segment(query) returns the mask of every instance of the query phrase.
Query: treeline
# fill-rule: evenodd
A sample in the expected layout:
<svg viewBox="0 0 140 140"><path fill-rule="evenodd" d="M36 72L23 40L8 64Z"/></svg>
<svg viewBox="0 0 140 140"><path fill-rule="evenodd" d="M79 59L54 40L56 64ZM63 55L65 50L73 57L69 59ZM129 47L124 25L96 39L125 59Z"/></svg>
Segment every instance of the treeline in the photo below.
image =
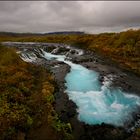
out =
<svg viewBox="0 0 140 140"><path fill-rule="evenodd" d="M96 34L74 34L68 35L70 34L64 35L63 34L57 35L53 35L35 36L33 33L31 36L31 34L24 36L15 36L17 37L9 36L9 35L2 37L0 34L0 41L9 41L34 42L48 42L61 43L65 43L77 46L77 47L81 47L85 49L88 49L99 54L106 58L110 59L120 66L120 67L129 71L132 71L140 76L140 30L128 30L128 31L117 33L103 33L95 35Z"/></svg>

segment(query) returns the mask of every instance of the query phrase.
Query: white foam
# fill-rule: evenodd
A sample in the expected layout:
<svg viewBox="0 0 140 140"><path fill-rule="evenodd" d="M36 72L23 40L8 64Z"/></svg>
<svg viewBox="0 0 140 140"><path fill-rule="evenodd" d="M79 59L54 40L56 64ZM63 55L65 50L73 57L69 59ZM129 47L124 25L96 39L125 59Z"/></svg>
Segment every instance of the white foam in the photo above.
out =
<svg viewBox="0 0 140 140"><path fill-rule="evenodd" d="M29 53L25 54L26 53L21 53L20 56L22 60L26 62L31 62L29 63L34 62L35 62L37 58L37 57L34 53L30 53L29 55Z"/></svg>

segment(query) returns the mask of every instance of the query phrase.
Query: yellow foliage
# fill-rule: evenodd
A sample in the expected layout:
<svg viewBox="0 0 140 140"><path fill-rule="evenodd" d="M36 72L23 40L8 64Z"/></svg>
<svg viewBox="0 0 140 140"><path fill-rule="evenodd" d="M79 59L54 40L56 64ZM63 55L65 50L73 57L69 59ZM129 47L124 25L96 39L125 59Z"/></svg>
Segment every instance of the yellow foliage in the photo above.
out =
<svg viewBox="0 0 140 140"><path fill-rule="evenodd" d="M28 63L22 61L16 53L14 49L8 48L6 48L2 46L0 46L0 139L16 139L16 131L21 131L25 130L26 131L34 124L34 120L40 111L39 110L44 107L45 102L41 102L44 100L44 96L42 96L42 93L47 95L47 102L51 105L52 102L54 102L53 91L54 93L53 79L48 71ZM42 90L42 85L44 86Z"/></svg>

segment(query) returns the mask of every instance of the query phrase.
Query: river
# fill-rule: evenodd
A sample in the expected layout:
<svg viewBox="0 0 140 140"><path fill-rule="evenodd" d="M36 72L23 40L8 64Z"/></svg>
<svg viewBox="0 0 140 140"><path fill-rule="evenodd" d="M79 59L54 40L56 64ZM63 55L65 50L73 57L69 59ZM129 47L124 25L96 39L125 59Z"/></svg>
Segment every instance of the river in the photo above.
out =
<svg viewBox="0 0 140 140"><path fill-rule="evenodd" d="M16 43L18 44L9 43L9 46L18 46L18 52L17 52L24 61L32 63L36 63L39 59L44 59L46 63L50 64L52 62L55 64L52 69L58 69L56 70L61 71L61 67L59 67L59 61L63 66L63 63L70 67L70 71L66 74L64 78L65 83L65 92L68 96L69 100L72 100L76 104L77 108L76 110L78 114L77 117L79 121L89 125L99 125L103 123L119 127L124 127L134 122L134 118L135 114L139 114L140 104L140 97L133 93L124 91L121 87L116 87L112 86L116 75L112 73L109 73L103 76L102 81L100 79L101 72L87 68L80 64L74 63L73 59L74 60L84 57L84 53L82 50L73 48L67 45L61 44L47 44L39 45L42 43L35 44L37 43ZM136 120L132 127L138 126L139 120ZM92 66L97 64L92 62ZM76 132L77 134L77 129Z"/></svg>
<svg viewBox="0 0 140 140"><path fill-rule="evenodd" d="M39 52L41 56L47 60L52 61L56 60L59 61L63 62L71 67L70 72L66 75L65 79L66 83L65 82L66 89L65 91L68 95L70 100L71 100L77 105L78 119L81 121L91 125L94 124L103 124L101 123L111 124L117 126L123 126L129 121L133 120L133 115L132 117L133 112L137 112L137 111L140 106L140 97L130 93L129 94L123 91L118 87L119 88L113 88L110 86L113 78L116 75L109 74L103 77L103 82L101 83L99 79L99 77L100 73L97 72L86 68L79 64L76 64L70 61L71 60L67 53L61 54L62 53L58 54L53 53L58 49L58 44L49 44L57 47L50 52L48 52L44 49L40 49L39 51L36 49L33 51L26 47L27 49L24 48L24 51L20 52L21 53L20 55L23 60L29 62L35 62L38 56L35 52ZM77 50L77 55L81 56L82 52L81 50ZM35 45L34 43L26 43L26 46L30 44ZM67 49L70 46L66 46ZM20 44L19 42L18 45Z"/></svg>
<svg viewBox="0 0 140 140"><path fill-rule="evenodd" d="M104 80L102 85L99 81L99 73L89 70L86 68L80 65L72 63L71 61L67 61L65 55L56 55L43 51L44 53L44 58L51 60L55 59L59 61L62 61L70 66L71 68L70 72L67 74L65 78L66 82L65 84L67 88L66 91L69 97L69 99L76 103L78 107L77 111L79 114L78 116L79 120L89 124L100 124L104 122L104 123L111 124L118 126L123 126L125 122L132 120L132 112L137 110L137 109L140 105L140 97L139 97L135 95L125 93L118 88L111 88L110 85L111 80L113 77L113 75L108 75L108 77L104 77Z"/></svg>

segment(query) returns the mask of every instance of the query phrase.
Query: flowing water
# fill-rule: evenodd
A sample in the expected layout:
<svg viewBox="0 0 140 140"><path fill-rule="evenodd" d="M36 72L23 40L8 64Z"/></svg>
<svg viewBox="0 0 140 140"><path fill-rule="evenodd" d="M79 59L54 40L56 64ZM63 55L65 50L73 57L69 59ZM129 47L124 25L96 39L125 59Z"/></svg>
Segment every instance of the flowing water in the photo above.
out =
<svg viewBox="0 0 140 140"><path fill-rule="evenodd" d="M126 122L131 120L132 118L132 113L137 110L138 106L140 106L140 99L138 96L122 92L119 88L115 88L115 89L110 87L111 81L113 77L112 75L107 75L109 76L104 77L104 80L102 84L99 82L99 75L97 72L89 70L81 65L75 64L69 61L65 61L66 57L65 55L54 55L50 53L44 52L44 58L48 59L49 60L55 59L59 61L62 61L72 67L71 68L70 72L66 75L65 79L66 81L65 85L67 86L66 92L71 100L76 103L77 107L78 107L77 111L79 115L78 116L79 120L84 122L88 124L100 124L104 122L104 123L111 124L118 126L123 126Z"/></svg>
<svg viewBox="0 0 140 140"><path fill-rule="evenodd" d="M115 88L111 87L111 82L113 78L114 75L108 75L104 77L103 82L103 83L100 82L99 77L99 73L93 71L86 68L81 65L72 63L69 58L65 55L58 55L52 54L47 52L42 49L40 52L41 52L41 57L43 57L48 60L54 60L61 61L67 64L71 67L70 72L66 75L65 80L66 91L65 91L68 95L70 100L72 100L77 106L78 118L79 120L88 124L100 124L104 122L105 123L114 125L119 126L124 126L128 121L130 122L133 118L132 114L134 113L132 112L137 112L137 110L140 106L140 97L137 96L133 94L123 92L120 88ZM32 62L36 61L37 56L34 52L30 51L22 51L21 50L20 55L23 60L28 62Z"/></svg>

